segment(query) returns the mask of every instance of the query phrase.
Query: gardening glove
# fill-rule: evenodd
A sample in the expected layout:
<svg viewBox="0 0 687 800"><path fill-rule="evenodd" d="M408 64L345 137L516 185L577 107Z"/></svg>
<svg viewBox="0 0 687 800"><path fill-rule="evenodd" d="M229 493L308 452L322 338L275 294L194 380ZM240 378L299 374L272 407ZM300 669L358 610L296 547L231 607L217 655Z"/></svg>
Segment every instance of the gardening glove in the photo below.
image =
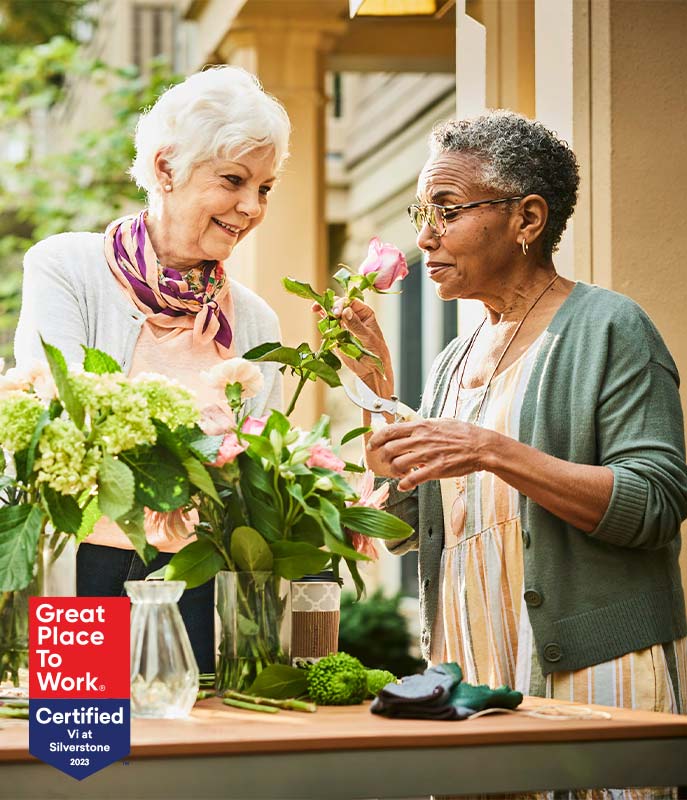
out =
<svg viewBox="0 0 687 800"><path fill-rule="evenodd" d="M424 675L415 675L404 678L400 684L388 684L379 694L371 706L371 711L385 716L394 717L449 720L464 719L477 712L489 708L502 708L515 709L523 700L522 694L504 686L492 690L487 685L474 686L462 681L462 672L460 666L453 662L438 665L425 671Z"/></svg>
<svg viewBox="0 0 687 800"><path fill-rule="evenodd" d="M449 669L442 671L437 668L430 668L420 675L413 675L402 678L401 682L387 684L378 694L371 706L371 712L391 717L434 719L450 719L453 711L450 701L451 691L462 681L462 672L458 664L449 664Z"/></svg>

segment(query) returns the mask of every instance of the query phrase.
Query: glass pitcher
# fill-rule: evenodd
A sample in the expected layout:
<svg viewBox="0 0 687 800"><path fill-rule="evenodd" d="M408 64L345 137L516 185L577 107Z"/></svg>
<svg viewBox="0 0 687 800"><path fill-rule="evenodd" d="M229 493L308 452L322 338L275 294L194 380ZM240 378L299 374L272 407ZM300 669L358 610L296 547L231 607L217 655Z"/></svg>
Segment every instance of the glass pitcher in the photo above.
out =
<svg viewBox="0 0 687 800"><path fill-rule="evenodd" d="M196 700L199 684L199 671L177 603L185 588L184 581L141 581L126 581L124 586L132 602L130 636L131 670L131 716L136 717L159 718L179 718L188 716Z"/></svg>

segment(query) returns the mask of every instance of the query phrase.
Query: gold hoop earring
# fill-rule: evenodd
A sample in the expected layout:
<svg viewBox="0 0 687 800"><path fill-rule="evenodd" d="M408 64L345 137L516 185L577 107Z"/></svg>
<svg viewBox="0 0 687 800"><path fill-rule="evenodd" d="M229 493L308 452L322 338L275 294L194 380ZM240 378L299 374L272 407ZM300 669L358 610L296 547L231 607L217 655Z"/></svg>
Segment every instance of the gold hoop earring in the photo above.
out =
<svg viewBox="0 0 687 800"><path fill-rule="evenodd" d="M521 243L521 245L523 256L527 256L529 246L526 240L524 238Z"/></svg>

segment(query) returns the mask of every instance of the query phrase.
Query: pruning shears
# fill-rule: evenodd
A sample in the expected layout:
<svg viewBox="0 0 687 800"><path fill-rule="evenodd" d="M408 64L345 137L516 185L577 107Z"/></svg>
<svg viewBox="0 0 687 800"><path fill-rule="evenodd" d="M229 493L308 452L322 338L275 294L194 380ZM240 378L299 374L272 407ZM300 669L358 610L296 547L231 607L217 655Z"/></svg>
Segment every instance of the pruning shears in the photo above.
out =
<svg viewBox="0 0 687 800"><path fill-rule="evenodd" d="M393 395L388 399L379 397L376 393L365 384L360 378L356 376L355 381L355 392L344 384L344 390L348 397L353 403L361 408L370 412L372 417L373 428L376 424L382 425L386 423L385 413L393 416L395 422L400 422L404 419L398 412L399 399Z"/></svg>

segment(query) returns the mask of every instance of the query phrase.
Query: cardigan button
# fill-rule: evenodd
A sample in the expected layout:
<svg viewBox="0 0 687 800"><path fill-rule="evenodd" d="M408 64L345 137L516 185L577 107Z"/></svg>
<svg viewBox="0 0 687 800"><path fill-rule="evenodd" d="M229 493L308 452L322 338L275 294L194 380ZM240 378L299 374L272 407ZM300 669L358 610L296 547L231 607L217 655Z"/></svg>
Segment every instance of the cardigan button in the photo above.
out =
<svg viewBox="0 0 687 800"><path fill-rule="evenodd" d="M521 533L522 537L523 544L525 548L529 548L531 541L529 530L525 528L523 528Z"/></svg>
<svg viewBox="0 0 687 800"><path fill-rule="evenodd" d="M433 534L433 530L432 527L429 527L427 533L429 538L431 538Z"/></svg>
<svg viewBox="0 0 687 800"><path fill-rule="evenodd" d="M543 602L543 598L541 594L535 590L528 590L524 592L523 597L528 607L535 608L541 606Z"/></svg>
<svg viewBox="0 0 687 800"><path fill-rule="evenodd" d="M425 578L423 582L423 586L426 591L428 589L430 584L430 580L427 578Z"/></svg>
<svg viewBox="0 0 687 800"><path fill-rule="evenodd" d="M544 646L543 653L545 660L551 662L556 662L561 659L562 653L560 645L556 643L549 643Z"/></svg>

